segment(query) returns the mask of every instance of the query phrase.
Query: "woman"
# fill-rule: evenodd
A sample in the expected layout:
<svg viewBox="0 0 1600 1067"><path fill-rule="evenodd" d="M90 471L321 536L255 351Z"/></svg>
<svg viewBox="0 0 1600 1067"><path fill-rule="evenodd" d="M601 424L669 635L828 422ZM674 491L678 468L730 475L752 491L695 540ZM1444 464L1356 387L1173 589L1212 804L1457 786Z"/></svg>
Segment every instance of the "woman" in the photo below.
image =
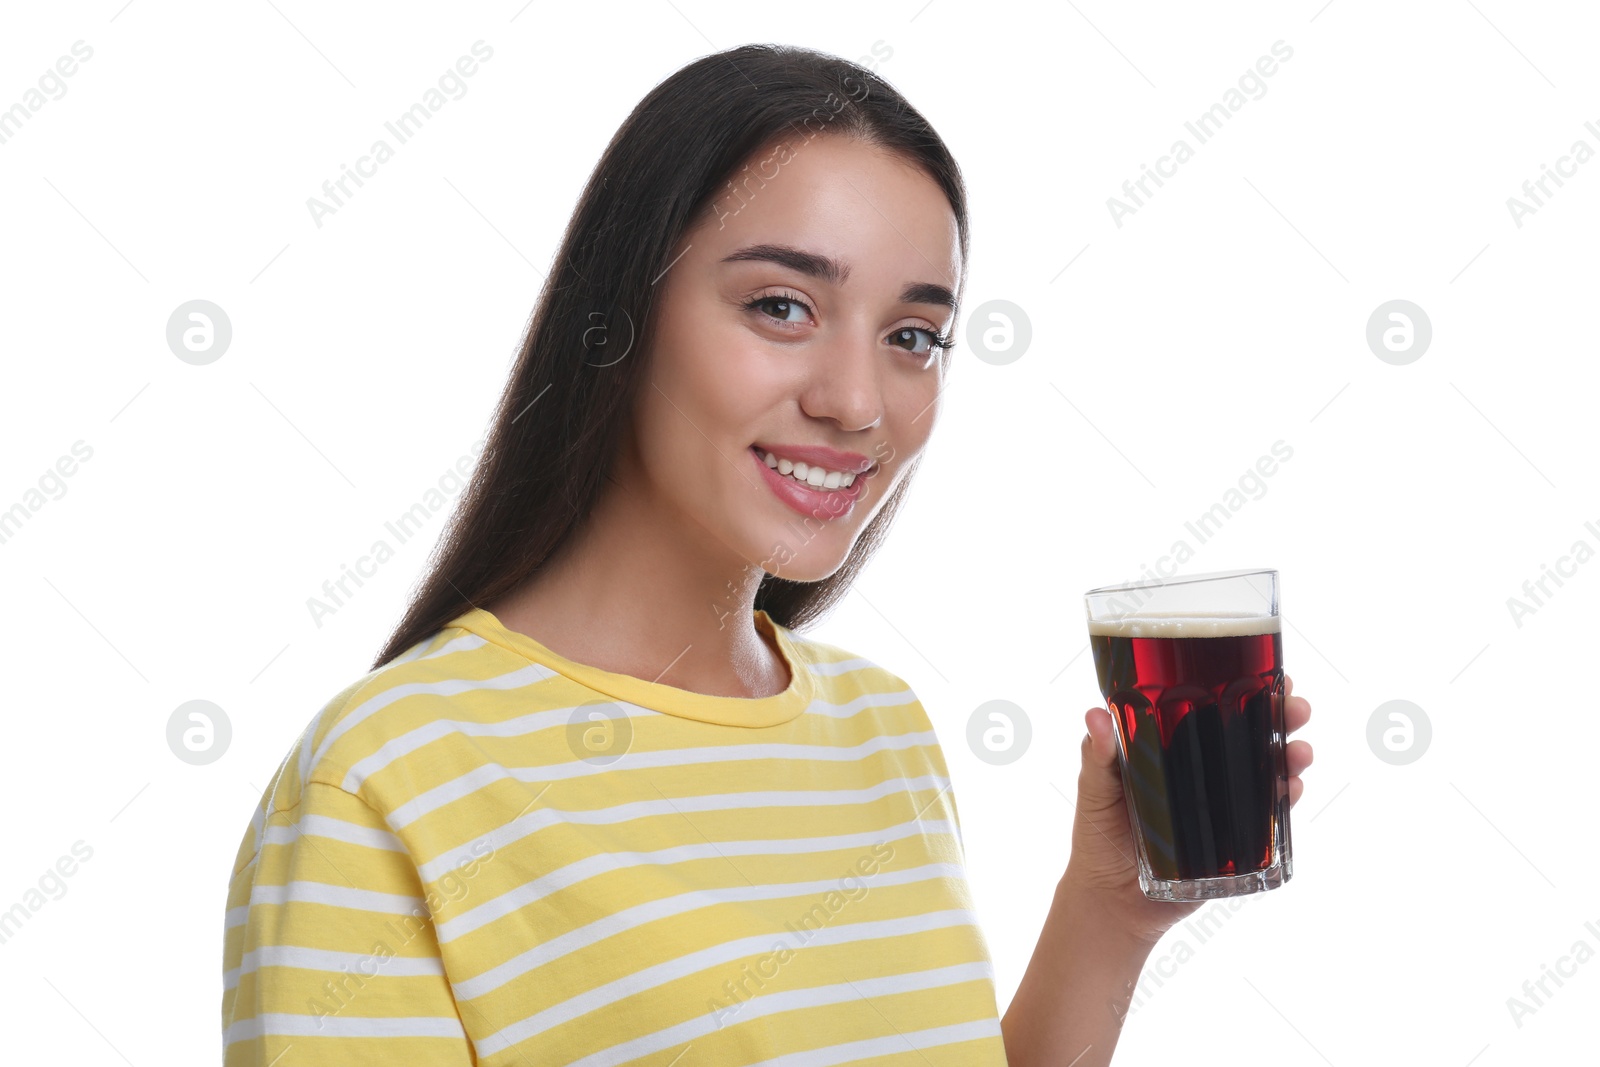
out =
<svg viewBox="0 0 1600 1067"><path fill-rule="evenodd" d="M655 88L623 123L593 173L562 242L472 481L404 620L367 675L328 702L280 767L241 845L228 905L223 1022L227 1063L578 1064L923 1063L1018 1065L1108 1062L1139 966L1157 938L1195 906L1151 903L1137 889L1108 713L1089 711L1070 862L1018 995L999 1019L989 958L966 888L959 824L946 766L927 714L902 679L868 659L797 634L844 594L890 525L935 423L967 263L967 215L960 173L936 133L891 87L862 67L805 49L749 45L697 60ZM1289 769L1298 776L1311 754L1296 741ZM1293 697L1289 725L1303 725L1310 707Z"/></svg>

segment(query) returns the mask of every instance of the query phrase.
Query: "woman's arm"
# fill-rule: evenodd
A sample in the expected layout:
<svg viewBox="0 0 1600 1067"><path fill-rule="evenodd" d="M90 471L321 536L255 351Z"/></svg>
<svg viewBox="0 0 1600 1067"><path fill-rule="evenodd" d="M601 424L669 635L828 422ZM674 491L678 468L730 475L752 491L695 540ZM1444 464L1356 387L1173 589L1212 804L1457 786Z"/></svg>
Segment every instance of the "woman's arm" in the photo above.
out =
<svg viewBox="0 0 1600 1067"><path fill-rule="evenodd" d="M232 879L225 935L222 1010L223 1061L226 1067L369 1067L467 1067L476 1062L446 975L432 915L439 901L423 887L409 857L381 816L360 798L332 785L312 780L291 809L272 812L262 827L256 854Z"/></svg>
<svg viewBox="0 0 1600 1067"><path fill-rule="evenodd" d="M1116 755L1116 742L1109 713L1096 708L1085 717L1088 732L1083 741L1068 866L1056 888L1044 926L1024 976L1001 1022L1009 1067L1104 1067L1109 1064L1143 964L1165 929L1200 905L1151 902L1140 891L1132 856L1134 851Z"/></svg>
<svg viewBox="0 0 1600 1067"><path fill-rule="evenodd" d="M1036 948L1001 1025L1009 1067L1104 1067L1109 1064L1145 959L1167 930L1202 906L1202 902L1167 903L1146 898L1138 885L1131 830L1117 757L1117 740L1109 711L1096 708L1088 710L1067 870L1058 883ZM1300 775L1312 763L1312 748L1302 740L1287 745L1290 804L1296 804L1304 788ZM1292 733L1307 724L1312 708L1305 698L1292 696L1293 680L1286 676L1286 731Z"/></svg>
<svg viewBox="0 0 1600 1067"><path fill-rule="evenodd" d="M1068 875L1059 881L1041 935L1021 982L1000 1023L1009 1067L1102 1067L1109 1064L1141 969L1153 945L1127 934L1099 909L1089 891L1074 886Z"/></svg>

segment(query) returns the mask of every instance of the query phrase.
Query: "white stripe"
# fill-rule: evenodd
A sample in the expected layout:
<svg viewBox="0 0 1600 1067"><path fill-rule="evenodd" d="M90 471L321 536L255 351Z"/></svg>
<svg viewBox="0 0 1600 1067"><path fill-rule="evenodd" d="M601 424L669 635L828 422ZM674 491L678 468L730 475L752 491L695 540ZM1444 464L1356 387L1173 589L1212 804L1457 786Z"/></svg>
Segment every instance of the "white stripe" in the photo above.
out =
<svg viewBox="0 0 1600 1067"><path fill-rule="evenodd" d="M545 964L645 923L713 905L775 899L840 891L840 877L812 881L754 886L747 885L694 890L648 901L605 916L527 950L485 972L452 984L458 1000L478 998ZM860 879L873 888L927 881L938 878L965 880L964 868L956 864L932 863L900 871L880 873Z"/></svg>
<svg viewBox="0 0 1600 1067"><path fill-rule="evenodd" d="M225 914L225 930L245 924L248 919L249 911L249 905L245 905L228 909Z"/></svg>
<svg viewBox="0 0 1600 1067"><path fill-rule="evenodd" d="M243 954L240 966L224 972L224 989L236 987L239 977L266 967L291 967L347 974L346 968L355 971L355 977L362 981L381 976L411 976L442 975L444 971L440 957L404 957L393 955L333 951L285 945L263 947Z"/></svg>
<svg viewBox="0 0 1600 1067"><path fill-rule="evenodd" d="M990 1018L902 1033L892 1036L857 1041L793 1053L763 1061L763 1067L835 1067L840 1064L858 1062L869 1057L886 1056L904 1052L908 1047L919 1050L978 1039L1003 1036L998 1018Z"/></svg>
<svg viewBox="0 0 1600 1067"><path fill-rule="evenodd" d="M918 702L915 695L910 689L898 692L876 693L862 694L846 702L835 704L819 699L814 701L807 709L807 714L841 719L855 716L863 710L908 705Z"/></svg>
<svg viewBox="0 0 1600 1067"><path fill-rule="evenodd" d="M694 973L741 958L752 953L770 951L774 944L774 932L766 932L714 945L635 972L562 1001L491 1034L475 1043L479 1057L495 1054L545 1030L638 993ZM920 915L827 927L814 931L804 946L848 943L862 940L896 937L960 925L977 925L976 917L966 909L948 909Z"/></svg>
<svg viewBox="0 0 1600 1067"><path fill-rule="evenodd" d="M428 722L386 743L374 753L354 763L341 784L347 792L358 793L365 781L403 756L453 733L469 736L514 737L552 728L567 727L574 711L589 705L573 705L544 710L496 723L485 723L447 719ZM840 719L852 717L865 710L915 703L916 697L908 691L903 693L865 694L839 704L818 699L808 707L807 714ZM616 705L624 710L628 719L659 717L662 712L617 700Z"/></svg>
<svg viewBox="0 0 1600 1067"><path fill-rule="evenodd" d="M458 1017L346 1017L330 1013L322 1016L280 1013L267 1013L229 1025L225 1035L225 1044L267 1036L308 1036L360 1038L413 1038L418 1037L467 1038Z"/></svg>
<svg viewBox="0 0 1600 1067"><path fill-rule="evenodd" d="M430 640L419 641L412 649L393 659L388 666L396 665L423 658L432 658L451 654L456 652L475 650L489 642L469 630L441 645L434 652L427 652Z"/></svg>
<svg viewBox="0 0 1600 1067"><path fill-rule="evenodd" d="M531 685L554 676L556 672L539 664L532 664L511 672L486 679L446 679L428 682L402 683L371 697L343 716L328 732L316 749L314 762L321 760L333 743L350 730L385 707L409 696L426 694L431 695L452 696L476 690L509 690Z"/></svg>
<svg viewBox="0 0 1600 1067"><path fill-rule="evenodd" d="M836 676L863 669L874 669L879 666L869 659L857 657L833 662L815 662L808 664L812 672L820 676Z"/></svg>
<svg viewBox="0 0 1600 1067"><path fill-rule="evenodd" d="M252 813L249 825L252 838L252 854L259 854L262 842L262 831L267 819L268 807L276 809L276 793L282 784L285 770L293 753L292 748L283 758L270 782L267 790L256 809Z"/></svg>
<svg viewBox="0 0 1600 1067"><path fill-rule="evenodd" d="M270 796L263 796L256 808L252 813L249 823L249 828L252 838L252 858L260 852L263 841L263 827L266 820L266 811L270 800ZM277 781L281 780L281 767L278 776L274 781L273 789L275 790Z"/></svg>
<svg viewBox="0 0 1600 1067"><path fill-rule="evenodd" d="M312 719L303 732L297 742L299 757L297 761L298 787L303 789L311 770L314 751L314 740L324 716L328 714L333 705L329 704L323 707Z"/></svg>
<svg viewBox="0 0 1600 1067"><path fill-rule="evenodd" d="M520 885L444 921L435 920L440 944L453 940L535 902L549 894L602 873L621 870L644 864L668 865L706 858L752 855L799 855L865 846L888 840L899 840L931 833L951 833L950 822L914 820L879 830L817 837L692 843L645 852L623 851L598 853L570 863Z"/></svg>
<svg viewBox="0 0 1600 1067"><path fill-rule="evenodd" d="M269 905L281 906L296 903L311 903L390 914L412 914L417 907L426 910L425 901L421 898L309 881L292 881L283 885L257 885L252 888L250 906Z"/></svg>
<svg viewBox="0 0 1600 1067"><path fill-rule="evenodd" d="M513 779L513 774L498 763L491 763L479 767L418 795L386 814L385 819L391 829L396 832L435 810L464 797L493 782Z"/></svg>
<svg viewBox="0 0 1600 1067"><path fill-rule="evenodd" d="M418 641L408 650L398 655L390 661L390 666L406 663L421 657L425 653L432 643L433 639L440 635L436 633L428 638Z"/></svg>
<svg viewBox="0 0 1600 1067"><path fill-rule="evenodd" d="M879 734L853 747L780 743L747 744L629 753L624 762L599 764L578 760L566 763L508 770L497 763L485 765L422 793L398 807L385 817L391 829L397 831L434 811L466 796L495 781L509 778L528 783L564 780L590 775L706 763L772 759L780 760L850 762L881 751L938 744L935 730L895 735Z"/></svg>
<svg viewBox="0 0 1600 1067"><path fill-rule="evenodd" d="M319 837L388 851L403 852L404 847L396 836L384 829L365 826L321 815L306 813L293 825L268 827L264 844L293 844L301 836Z"/></svg>
<svg viewBox="0 0 1600 1067"><path fill-rule="evenodd" d="M480 845L487 844L491 852L557 823L608 825L657 815L753 808L859 805L890 795L930 788L942 791L950 786L950 778L938 775L927 775L914 778L889 778L871 787L843 790L801 790L723 793L655 800L634 801L597 809L579 810L543 808L511 820L419 866L418 874L425 884L480 857Z"/></svg>
<svg viewBox="0 0 1600 1067"><path fill-rule="evenodd" d="M377 751L353 764L343 781L342 788L351 793L357 793L368 778L387 767L396 760L434 741L456 733L472 737L516 737L549 728L566 727L577 709L586 705L572 705L533 712L504 721L487 723L449 719L438 719L427 722L383 744ZM629 719L657 716L662 713L628 704L619 704Z"/></svg>
<svg viewBox="0 0 1600 1067"><path fill-rule="evenodd" d="M323 739L322 745L316 745L318 726L322 725L322 717L328 713L328 709L322 709L306 729L306 736L301 737L301 759L299 763L302 785L310 776L310 767L325 754L334 738L351 727L350 717L364 718L407 694L402 692L385 700L386 694L381 693L362 703L333 729L333 733ZM455 651L463 651L489 644L475 633L469 632L444 643L426 656L418 656L418 659L432 659L436 656L447 656ZM426 692L428 683L413 681L410 686L394 686L398 689L411 688ZM374 678L387 672L397 661L391 661L372 674ZM416 648L427 648L427 641L421 641ZM450 680L455 685L462 685L457 680ZM486 684L485 688L495 688Z"/></svg>
<svg viewBox="0 0 1600 1067"><path fill-rule="evenodd" d="M938 988L976 980L993 980L993 968L986 960L885 977L857 979L847 982L759 995L723 1013L712 1013L602 1050L572 1062L566 1067L613 1067L667 1048L672 1048L717 1031L721 1027L787 1011L923 989Z"/></svg>

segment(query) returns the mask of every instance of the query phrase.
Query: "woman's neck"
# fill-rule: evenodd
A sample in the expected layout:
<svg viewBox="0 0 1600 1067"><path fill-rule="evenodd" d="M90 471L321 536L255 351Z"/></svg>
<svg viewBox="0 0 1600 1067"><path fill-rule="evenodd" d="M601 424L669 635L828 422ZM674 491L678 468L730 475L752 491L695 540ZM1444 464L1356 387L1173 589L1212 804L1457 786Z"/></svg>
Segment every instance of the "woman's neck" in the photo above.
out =
<svg viewBox="0 0 1600 1067"><path fill-rule="evenodd" d="M662 519L661 510L613 481L582 529L534 577L515 590L483 606L511 630L525 634L564 657L597 668L708 695L751 698L777 695L789 686L790 678L778 648L753 625L753 599L763 570L725 552L714 552L700 529L688 530Z"/></svg>

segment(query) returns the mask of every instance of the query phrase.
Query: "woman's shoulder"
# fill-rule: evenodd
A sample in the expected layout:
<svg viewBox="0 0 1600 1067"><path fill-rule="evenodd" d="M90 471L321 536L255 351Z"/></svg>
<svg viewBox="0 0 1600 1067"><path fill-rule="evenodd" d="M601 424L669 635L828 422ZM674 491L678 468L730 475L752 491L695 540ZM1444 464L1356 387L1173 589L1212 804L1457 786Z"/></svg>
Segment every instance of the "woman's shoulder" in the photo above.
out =
<svg viewBox="0 0 1600 1067"><path fill-rule="evenodd" d="M384 664L355 679L324 702L291 748L274 782L272 807L279 810L295 802L306 784L319 783L360 795L362 767L401 748L418 748L445 724L493 720L504 716L509 691L525 696L525 688L550 677L554 671L516 656L461 627L447 626ZM521 702L531 711L536 702Z"/></svg>
<svg viewBox="0 0 1600 1067"><path fill-rule="evenodd" d="M398 766L404 780L417 752L430 764L442 755L434 743L453 735L475 735L515 728L517 717L546 712L560 694L541 699L538 684L555 675L550 669L517 656L462 627L451 625L420 641L390 661L358 677L323 702L291 746L263 791L241 845L235 871L243 868L260 847L265 828L276 821L295 820L302 814L335 809L365 813L362 817L383 822L396 799L392 792L367 788L369 775Z"/></svg>

